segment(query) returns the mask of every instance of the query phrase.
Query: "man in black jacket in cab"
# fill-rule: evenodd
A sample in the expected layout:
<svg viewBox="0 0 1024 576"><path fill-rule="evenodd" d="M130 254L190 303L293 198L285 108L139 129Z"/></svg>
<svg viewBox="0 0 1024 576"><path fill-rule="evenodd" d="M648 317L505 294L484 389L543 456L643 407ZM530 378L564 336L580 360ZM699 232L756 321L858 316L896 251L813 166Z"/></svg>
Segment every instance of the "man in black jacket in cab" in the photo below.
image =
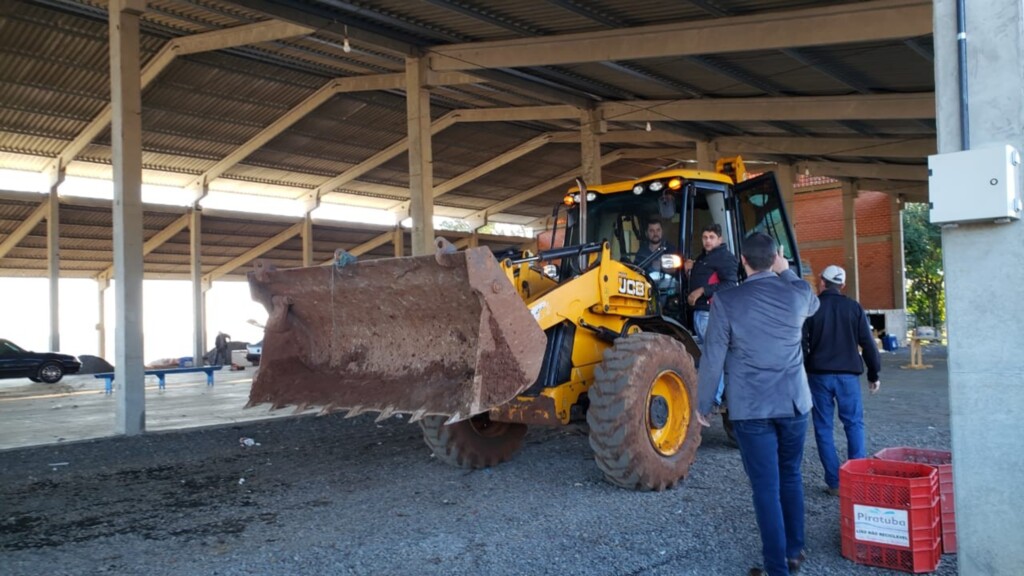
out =
<svg viewBox="0 0 1024 576"><path fill-rule="evenodd" d="M687 301L693 312L693 326L699 344L703 344L708 324L711 299L717 291L737 285L739 263L723 241L722 230L720 224L712 223L703 228L701 237L704 250L696 260L687 260L684 266L689 278L689 292ZM724 388L724 379L719 385L715 398L715 409L721 406Z"/></svg>

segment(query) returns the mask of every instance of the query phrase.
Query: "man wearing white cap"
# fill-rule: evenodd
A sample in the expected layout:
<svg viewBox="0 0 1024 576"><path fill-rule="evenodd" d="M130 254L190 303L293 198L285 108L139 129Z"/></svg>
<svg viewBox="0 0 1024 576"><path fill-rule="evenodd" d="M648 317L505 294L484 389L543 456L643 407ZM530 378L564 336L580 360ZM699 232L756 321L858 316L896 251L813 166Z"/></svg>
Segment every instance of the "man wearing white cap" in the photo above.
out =
<svg viewBox="0 0 1024 576"><path fill-rule="evenodd" d="M866 454L862 403L859 376L867 365L869 389L872 394L879 390L880 356L874 341L866 314L860 304L842 294L841 290L845 285L845 269L831 264L822 272L819 282L820 309L804 324L805 362L813 403L813 420L817 446L829 494L839 495L839 460L833 437L833 421L837 406L839 417L843 424L847 442L849 459L864 458Z"/></svg>

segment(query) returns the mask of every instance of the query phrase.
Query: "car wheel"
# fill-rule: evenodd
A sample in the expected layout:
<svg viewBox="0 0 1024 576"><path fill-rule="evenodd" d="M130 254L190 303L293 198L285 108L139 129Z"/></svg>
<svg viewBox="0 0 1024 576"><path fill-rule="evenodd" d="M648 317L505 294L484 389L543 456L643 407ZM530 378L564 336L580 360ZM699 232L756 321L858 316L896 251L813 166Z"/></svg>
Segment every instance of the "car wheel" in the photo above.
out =
<svg viewBox="0 0 1024 576"><path fill-rule="evenodd" d="M60 381L64 374L63 368L60 364L53 362L49 362L42 365L39 370L38 377L41 381L50 384Z"/></svg>

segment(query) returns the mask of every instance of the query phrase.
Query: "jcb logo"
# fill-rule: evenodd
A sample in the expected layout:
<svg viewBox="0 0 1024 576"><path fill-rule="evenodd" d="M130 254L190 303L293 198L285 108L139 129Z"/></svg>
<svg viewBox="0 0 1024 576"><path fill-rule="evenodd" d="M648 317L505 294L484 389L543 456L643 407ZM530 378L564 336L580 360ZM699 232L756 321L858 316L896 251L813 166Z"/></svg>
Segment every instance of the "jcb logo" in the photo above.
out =
<svg viewBox="0 0 1024 576"><path fill-rule="evenodd" d="M646 290L646 283L642 281L638 281L625 278L619 278L619 293L639 297L644 297Z"/></svg>

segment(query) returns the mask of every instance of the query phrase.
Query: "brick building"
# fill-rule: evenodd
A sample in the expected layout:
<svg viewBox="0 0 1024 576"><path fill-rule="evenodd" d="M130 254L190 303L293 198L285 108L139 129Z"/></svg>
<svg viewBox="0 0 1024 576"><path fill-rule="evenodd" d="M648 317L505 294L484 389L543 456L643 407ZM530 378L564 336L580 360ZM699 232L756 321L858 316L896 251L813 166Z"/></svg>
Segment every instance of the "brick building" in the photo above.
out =
<svg viewBox="0 0 1024 576"><path fill-rule="evenodd" d="M856 298L868 312L874 328L896 335L902 342L906 332L905 290L901 207L899 199L890 194L870 191L850 192L854 197L851 216L846 214L842 185L834 180L803 178L796 182L794 198L794 227L802 261L809 265L815 276L828 265L836 264L846 268L848 276L847 295ZM845 231L853 229L857 244L847 243L844 239Z"/></svg>

